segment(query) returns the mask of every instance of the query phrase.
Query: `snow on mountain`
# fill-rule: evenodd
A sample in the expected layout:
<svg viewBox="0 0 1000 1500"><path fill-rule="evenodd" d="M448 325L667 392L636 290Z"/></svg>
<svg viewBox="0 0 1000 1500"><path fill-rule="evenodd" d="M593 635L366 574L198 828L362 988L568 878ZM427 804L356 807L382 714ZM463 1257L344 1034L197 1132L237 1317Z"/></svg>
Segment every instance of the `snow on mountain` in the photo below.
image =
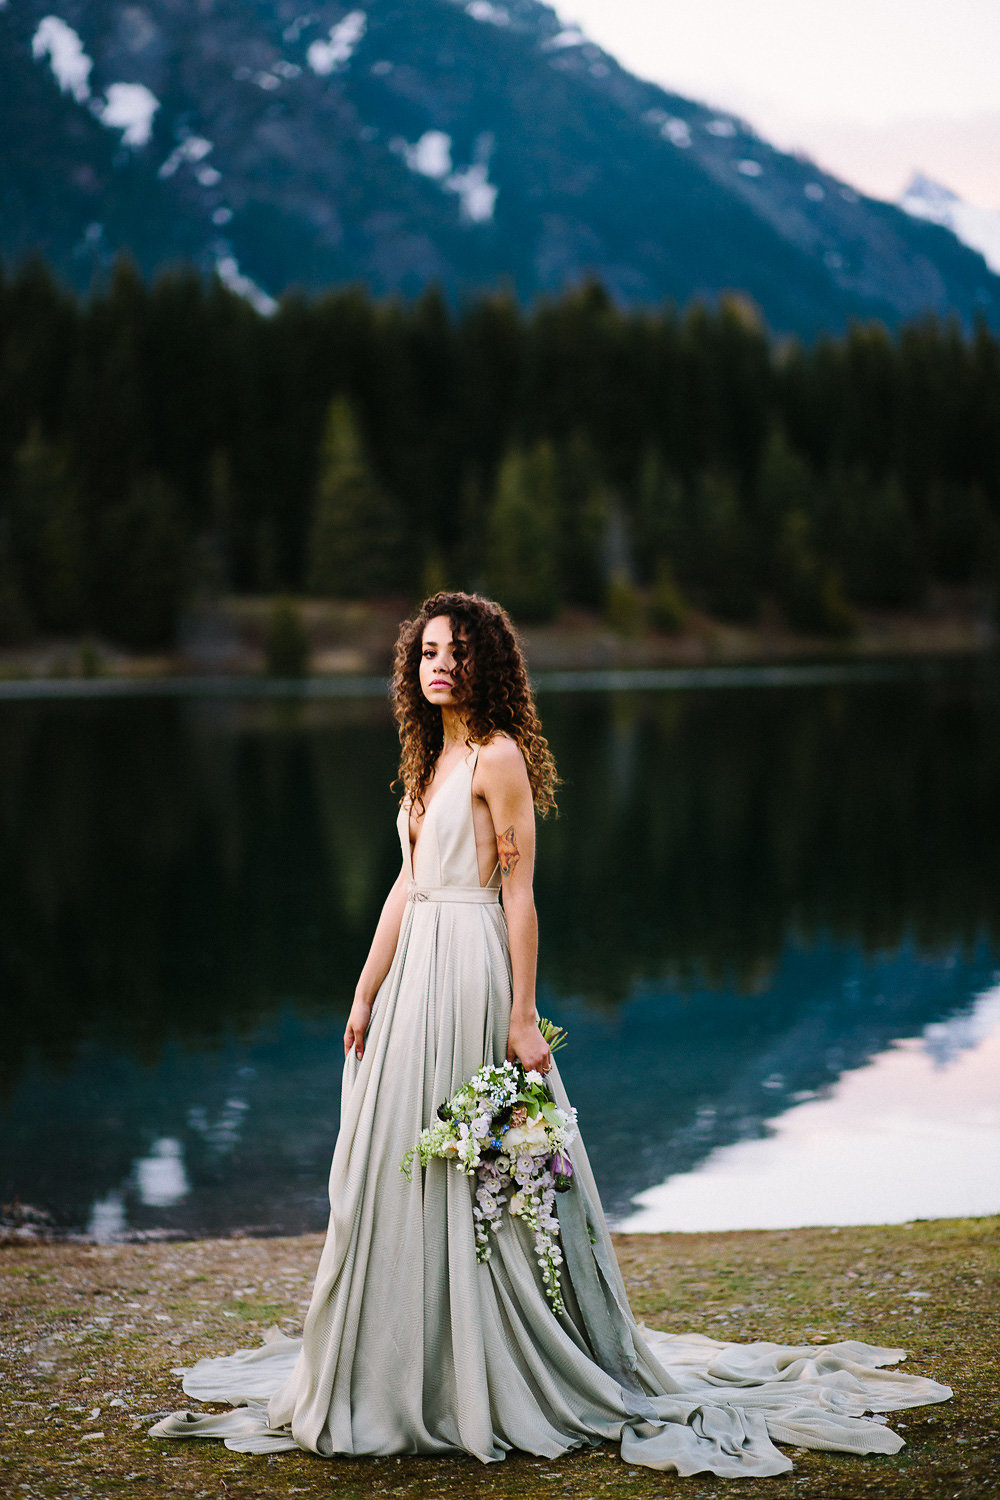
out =
<svg viewBox="0 0 1000 1500"><path fill-rule="evenodd" d="M774 331L839 330L851 317L897 322L927 312L1000 325L1000 280L969 246L982 246L981 213L953 199L919 210L870 200L803 157L779 151L740 118L640 80L540 0L309 0L129 0L0 0L0 259L12 263L39 249L62 276L83 289L126 248L146 275L183 260L217 274L265 309L292 284L310 291L357 281L377 295L413 296L435 283L454 301L506 284L527 302L597 277L619 304L641 306L739 292L754 302ZM990 238L990 267L1000 270L1000 244Z"/></svg>
<svg viewBox="0 0 1000 1500"><path fill-rule="evenodd" d="M84 103L90 98L89 76L93 65L92 60L83 50L81 39L76 32L59 17L50 14L41 20L32 40L32 55L37 59L47 56L54 74L62 91L71 93L77 102Z"/></svg>
<svg viewBox="0 0 1000 1500"><path fill-rule="evenodd" d="M993 272L1000 273L1000 211L987 209L966 202L945 186L918 172L913 177L899 200L899 206L912 215L944 226L971 248L980 251Z"/></svg>

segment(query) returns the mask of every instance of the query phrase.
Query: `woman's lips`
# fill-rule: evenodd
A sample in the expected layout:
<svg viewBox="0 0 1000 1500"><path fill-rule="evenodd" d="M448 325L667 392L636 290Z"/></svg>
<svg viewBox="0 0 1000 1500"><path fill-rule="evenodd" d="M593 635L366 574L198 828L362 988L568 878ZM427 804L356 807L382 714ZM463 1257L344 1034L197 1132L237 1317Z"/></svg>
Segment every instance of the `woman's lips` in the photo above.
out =
<svg viewBox="0 0 1000 1500"><path fill-rule="evenodd" d="M450 681L443 679L432 679L430 685L433 687L450 687L451 685Z"/></svg>

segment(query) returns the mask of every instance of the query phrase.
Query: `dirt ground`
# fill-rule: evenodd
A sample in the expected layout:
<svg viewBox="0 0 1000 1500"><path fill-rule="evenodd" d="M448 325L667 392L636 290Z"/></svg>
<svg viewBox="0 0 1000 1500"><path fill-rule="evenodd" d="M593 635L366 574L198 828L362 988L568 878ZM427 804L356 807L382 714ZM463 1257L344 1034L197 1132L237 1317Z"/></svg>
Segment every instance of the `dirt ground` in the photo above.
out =
<svg viewBox="0 0 1000 1500"><path fill-rule="evenodd" d="M199 1357L257 1343L270 1324L298 1331L321 1246L320 1236L92 1246L80 1243L9 1243L0 1248L0 1317L2 1324L0 1491L10 1497L240 1497L415 1497L494 1500L549 1495L585 1500L742 1497L807 1500L976 1500L1000 1492L999 1217L883 1227L615 1237L634 1310L653 1327L699 1331L739 1341L824 1342L849 1337L907 1348L906 1368L953 1386L953 1400L888 1418L907 1443L898 1455L860 1458L791 1449L794 1472L777 1478L733 1481L702 1475L685 1478L624 1465L612 1443L550 1461L519 1454L485 1468L476 1459L394 1458L328 1461L298 1452L259 1457L231 1453L218 1442L157 1442L145 1434L159 1413L189 1404L172 1369Z"/></svg>

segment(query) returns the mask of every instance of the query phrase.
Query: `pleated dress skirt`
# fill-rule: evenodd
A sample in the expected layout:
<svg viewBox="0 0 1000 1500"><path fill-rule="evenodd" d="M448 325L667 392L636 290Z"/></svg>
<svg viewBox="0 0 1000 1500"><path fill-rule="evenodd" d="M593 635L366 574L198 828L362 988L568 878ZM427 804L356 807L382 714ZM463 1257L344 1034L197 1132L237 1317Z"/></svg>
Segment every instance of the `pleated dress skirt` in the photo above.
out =
<svg viewBox="0 0 1000 1500"><path fill-rule="evenodd" d="M444 1102L482 1066L505 1058L511 1006L510 957L497 873L481 887L472 818L475 748L445 779L429 803L412 860L405 803L397 825L411 885L393 962L374 1003L362 1060L352 1050L344 1064L340 1128L331 1164L329 1226L301 1339L272 1331L261 1347L203 1361L180 1373L188 1396L232 1408L220 1413L177 1412L152 1427L154 1437L216 1437L238 1452L261 1453L297 1448L319 1455L469 1454L492 1463L513 1449L550 1457L607 1439L619 1441L623 1460L657 1469L735 1477L780 1474L792 1467L776 1442L859 1454L896 1452L903 1441L874 1414L948 1399L949 1388L884 1368L905 1357L904 1351L847 1341L820 1346L724 1343L695 1334L671 1335L639 1326L631 1312L583 1142L573 1141L573 1189L558 1196L564 1311L556 1315L545 1293L530 1229L506 1213L488 1263L476 1262L472 1180L438 1158L406 1180L399 1163ZM547 1079L557 1104L570 1107L556 1066Z"/></svg>

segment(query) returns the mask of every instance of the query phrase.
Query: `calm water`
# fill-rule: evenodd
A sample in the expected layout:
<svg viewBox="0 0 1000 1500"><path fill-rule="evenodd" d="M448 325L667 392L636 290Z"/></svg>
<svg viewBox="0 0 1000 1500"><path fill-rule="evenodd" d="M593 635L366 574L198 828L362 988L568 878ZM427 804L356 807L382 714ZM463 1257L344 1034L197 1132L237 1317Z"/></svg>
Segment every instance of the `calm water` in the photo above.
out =
<svg viewBox="0 0 1000 1500"><path fill-rule="evenodd" d="M539 703L564 781L559 819L540 825L537 896L541 927L540 1008L569 1027L572 1042L560 1059L610 1215L638 1229L866 1221L1000 1210L1000 696L995 667L923 664L900 676L794 685L740 685L590 692L543 691ZM386 704L377 700L196 696L0 702L0 1202L18 1198L105 1238L148 1229L322 1228L327 1176L337 1125L344 1018L383 898L399 867L390 790L397 747Z"/></svg>

